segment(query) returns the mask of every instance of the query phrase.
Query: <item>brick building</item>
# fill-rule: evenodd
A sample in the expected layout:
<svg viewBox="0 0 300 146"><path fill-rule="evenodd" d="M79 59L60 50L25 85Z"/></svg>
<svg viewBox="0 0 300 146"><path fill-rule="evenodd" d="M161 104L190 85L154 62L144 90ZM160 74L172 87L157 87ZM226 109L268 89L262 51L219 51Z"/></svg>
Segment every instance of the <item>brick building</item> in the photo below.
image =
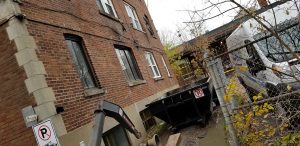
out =
<svg viewBox="0 0 300 146"><path fill-rule="evenodd" d="M143 133L155 122L148 115L144 105L153 100L161 97L168 91L178 87L178 83L169 69L169 64L162 50L162 46L146 6L143 0L44 0L0 0L0 103L0 146L32 146L37 144L31 129L25 126L21 110L25 107L32 105L39 121L51 119L53 123L61 144L65 146L77 146L82 140L88 145L94 111L102 99L121 105L125 110L139 131ZM122 141L124 145L138 145L140 141L131 134L123 130L116 121L110 118L106 118L103 139L105 144ZM60 113L57 109L65 109Z"/></svg>

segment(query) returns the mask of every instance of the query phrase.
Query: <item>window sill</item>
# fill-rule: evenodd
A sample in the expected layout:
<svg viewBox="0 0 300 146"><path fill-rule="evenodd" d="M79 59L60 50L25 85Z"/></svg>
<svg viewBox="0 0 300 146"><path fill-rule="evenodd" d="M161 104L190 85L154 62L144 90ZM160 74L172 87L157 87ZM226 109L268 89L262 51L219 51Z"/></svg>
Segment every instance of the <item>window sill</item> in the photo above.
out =
<svg viewBox="0 0 300 146"><path fill-rule="evenodd" d="M141 32L145 34L146 34L146 32L142 30L140 30L136 28L132 27L134 30Z"/></svg>
<svg viewBox="0 0 300 146"><path fill-rule="evenodd" d="M99 10L99 14L103 15L104 16L117 22L121 22L120 19L116 18L118 17L113 16L101 11L102 10Z"/></svg>
<svg viewBox="0 0 300 146"><path fill-rule="evenodd" d="M106 91L102 88L88 88L90 89L85 89L84 91L84 95L85 97L89 97L95 95L104 94L105 92Z"/></svg>
<svg viewBox="0 0 300 146"><path fill-rule="evenodd" d="M158 77L156 78L152 78L156 81L159 81L165 79L162 77Z"/></svg>
<svg viewBox="0 0 300 146"><path fill-rule="evenodd" d="M129 81L129 83L128 83L130 87L135 86L142 84L145 84L146 82L146 80L140 80L136 81Z"/></svg>

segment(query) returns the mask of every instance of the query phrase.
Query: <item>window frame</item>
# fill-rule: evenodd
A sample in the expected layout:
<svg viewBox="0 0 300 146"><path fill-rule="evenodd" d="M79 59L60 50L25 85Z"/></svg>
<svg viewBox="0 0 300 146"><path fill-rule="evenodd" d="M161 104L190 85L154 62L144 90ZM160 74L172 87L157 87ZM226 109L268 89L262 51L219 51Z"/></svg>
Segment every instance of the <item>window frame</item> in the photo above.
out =
<svg viewBox="0 0 300 146"><path fill-rule="evenodd" d="M103 142L105 145L111 146L111 144L113 145L117 145L117 141L118 137L115 136L116 132L120 132L125 135L123 135L125 140L128 145L132 145L131 141L130 140L129 136L125 128L123 127L119 124L114 127L110 129L104 133L103 134L102 136ZM122 131L117 131L120 130ZM112 140L114 141L111 141Z"/></svg>
<svg viewBox="0 0 300 146"><path fill-rule="evenodd" d="M78 74L82 85L85 90L90 89L97 88L101 88L101 86L97 77L95 73L95 71L92 65L91 66L91 61L89 57L85 46L82 37L76 35L70 34L64 34L65 39L67 47L70 53L71 59L72 57L72 62L75 67L75 69L77 73ZM91 80L93 84L91 88L88 84L89 83L84 82L82 78L82 75L79 70L78 67L77 63L74 60L76 59L73 57L76 57L77 62L78 61L77 56L76 56L73 55L75 51L74 48L70 48L68 44L68 41L71 41L71 43L75 42L76 43L79 45L79 51L81 54L84 61L84 63L86 67Z"/></svg>
<svg viewBox="0 0 300 146"><path fill-rule="evenodd" d="M127 80L130 82L143 81L143 77L140 70L135 57L134 56L132 49L127 47L116 45L114 45L115 51L120 64L123 72L124 72L125 75ZM123 62L126 61L128 62ZM123 55L123 59L122 57Z"/></svg>
<svg viewBox="0 0 300 146"><path fill-rule="evenodd" d="M147 109L147 108L139 112L139 114L141 118L143 124L146 131L149 131L150 130L157 125L157 122L154 117L151 113L149 109Z"/></svg>
<svg viewBox="0 0 300 146"><path fill-rule="evenodd" d="M146 51L145 54L146 61L148 62L148 67L150 67L151 72L152 70L152 76L153 74L152 78L157 79L155 78L160 78L162 77L158 66L155 59L154 54L152 52ZM156 67L157 73L155 70Z"/></svg>
<svg viewBox="0 0 300 146"><path fill-rule="evenodd" d="M168 68L163 55L161 55L161 58L164 66L167 72L169 78L170 76L171 78L171 74Z"/></svg>
<svg viewBox="0 0 300 146"><path fill-rule="evenodd" d="M102 12L106 14L115 18L118 18L116 11L112 2L112 0L96 0L97 4L101 11ZM113 14L110 13L108 8L107 8L106 4L110 6L112 10L112 12ZM107 1L107 3L105 2L103 1Z"/></svg>
<svg viewBox="0 0 300 146"><path fill-rule="evenodd" d="M150 22L150 21L149 17L145 14L143 18L144 18L145 24L147 28L148 31L152 37L156 38L154 30Z"/></svg>
<svg viewBox="0 0 300 146"><path fill-rule="evenodd" d="M130 18L131 23L133 28L138 30L143 31L141 24L139 20L139 18L136 12L136 9L132 6L129 4L125 2L124 3L125 9L129 18ZM131 13L129 11L130 9ZM132 17L131 15L132 13Z"/></svg>

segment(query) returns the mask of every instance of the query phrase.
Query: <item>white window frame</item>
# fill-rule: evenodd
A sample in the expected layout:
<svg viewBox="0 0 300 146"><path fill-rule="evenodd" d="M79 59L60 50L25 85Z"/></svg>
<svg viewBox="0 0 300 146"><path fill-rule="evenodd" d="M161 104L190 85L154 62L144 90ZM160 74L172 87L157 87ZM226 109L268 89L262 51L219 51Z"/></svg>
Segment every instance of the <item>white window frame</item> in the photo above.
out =
<svg viewBox="0 0 300 146"><path fill-rule="evenodd" d="M125 49L121 47L115 47L115 50L119 61L121 65L122 69L125 74L127 79L130 81L136 81L143 80L143 78L133 54L129 48L125 48ZM123 54L125 54L126 58L124 61L121 56L121 52L123 52ZM128 53L125 53L126 52Z"/></svg>
<svg viewBox="0 0 300 146"><path fill-rule="evenodd" d="M164 59L163 55L161 55L162 61L165 68L167 72L169 78L170 76L171 78L171 75L167 66Z"/></svg>
<svg viewBox="0 0 300 146"><path fill-rule="evenodd" d="M109 9L108 10L107 5L111 6L112 10L113 11L113 16L117 18L116 12L114 8L113 4L111 0L97 0L97 3L100 8L103 9L106 14L110 15L112 15L112 14L110 14Z"/></svg>
<svg viewBox="0 0 300 146"><path fill-rule="evenodd" d="M146 59L148 63L148 65L150 68L152 72L153 78L160 78L161 76L160 72L155 60L154 55L150 52L146 52L145 55ZM155 70L156 68L157 72Z"/></svg>
<svg viewBox="0 0 300 146"><path fill-rule="evenodd" d="M128 15L131 21L133 27L138 30L142 31L142 28L139 20L135 10L132 6L127 3L125 3L125 8Z"/></svg>

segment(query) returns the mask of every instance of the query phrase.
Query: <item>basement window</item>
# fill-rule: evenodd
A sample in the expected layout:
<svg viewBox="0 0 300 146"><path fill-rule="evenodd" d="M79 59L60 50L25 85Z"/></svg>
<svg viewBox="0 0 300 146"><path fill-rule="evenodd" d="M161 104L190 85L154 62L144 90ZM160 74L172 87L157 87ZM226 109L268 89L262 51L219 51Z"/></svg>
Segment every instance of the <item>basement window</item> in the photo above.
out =
<svg viewBox="0 0 300 146"><path fill-rule="evenodd" d="M139 113L143 122L143 124L147 132L149 130L157 124L154 118L149 109L146 109L144 110Z"/></svg>
<svg viewBox="0 0 300 146"><path fill-rule="evenodd" d="M120 125L117 125L117 126L109 130L103 134L103 139L105 146L131 146L131 142L130 144L129 139L127 133L124 128Z"/></svg>

